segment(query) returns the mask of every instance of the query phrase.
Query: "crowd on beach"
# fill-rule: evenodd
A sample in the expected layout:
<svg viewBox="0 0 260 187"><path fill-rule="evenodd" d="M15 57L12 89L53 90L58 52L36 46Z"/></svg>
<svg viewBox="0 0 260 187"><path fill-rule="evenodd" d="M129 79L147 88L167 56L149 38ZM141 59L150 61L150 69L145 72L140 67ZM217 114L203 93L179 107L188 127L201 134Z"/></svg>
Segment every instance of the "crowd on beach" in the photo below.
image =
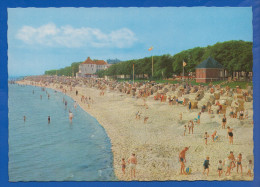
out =
<svg viewBox="0 0 260 187"><path fill-rule="evenodd" d="M123 93L136 98L143 100L143 105L146 110L149 110L149 106L146 102L147 98L151 96L155 102L167 103L167 98L169 106L186 106L188 111L194 110L198 111L197 117L189 120L183 124L184 131L182 135L185 136L192 136L196 128L200 128L203 124L201 120L201 115L208 115L213 118L216 115L223 116L220 125L218 129L212 129L212 132L204 132L201 136L203 139L203 143L206 147L209 143L208 141L210 138L212 143L217 143L220 138L217 131L227 131L227 138L231 151L232 149L234 130L230 125L226 126L228 123L228 118L242 121L248 118L248 112L244 106L244 102L252 102L252 87L248 86L247 89L236 88L232 89L227 86L224 88L219 85L215 85L209 84L208 86L198 85L193 85L189 83L165 84L159 84L152 81L150 82L118 82L114 80L109 80L94 78L74 78L51 76L36 76L34 77L28 77L24 80L30 81L30 84L40 86L47 86L51 84L55 84L57 88L65 94L69 91L74 93L79 98L81 103L87 105L89 109L95 103L93 98L92 98L85 93L80 93L76 88L76 86L86 86L100 90L100 97L104 96L107 91ZM236 159L232 150L230 153L226 159L219 160L216 170L220 178L225 170L225 176L231 175L232 170L236 167L238 173L242 175L243 171L242 166L242 155L240 152ZM128 162L130 171L131 179L136 177L137 156L133 153L127 161L122 157L121 164L122 172L124 175ZM189 148L190 147L186 147L179 153L180 170L180 174L188 175L190 172L185 166L186 160L185 155ZM202 163L203 167L203 174L209 175L210 161L209 156L206 156L205 161ZM145 116L141 111L137 111L134 118L137 120L143 119L144 124L147 124L149 120L149 116ZM251 177L253 172L253 160L248 160L246 168L247 168L247 175ZM69 119L72 123L73 116L72 112L69 109ZM182 122L184 117L181 112L179 115L179 121ZM66 108L67 106L67 101L63 98L63 102ZM231 109L227 116L227 108ZM77 103L75 100L74 106L76 109ZM48 123L50 123L50 116L48 116ZM51 96L46 92L48 98ZM207 94L208 98L203 100ZM221 96L226 99L221 100ZM24 115L24 121L27 119Z"/></svg>

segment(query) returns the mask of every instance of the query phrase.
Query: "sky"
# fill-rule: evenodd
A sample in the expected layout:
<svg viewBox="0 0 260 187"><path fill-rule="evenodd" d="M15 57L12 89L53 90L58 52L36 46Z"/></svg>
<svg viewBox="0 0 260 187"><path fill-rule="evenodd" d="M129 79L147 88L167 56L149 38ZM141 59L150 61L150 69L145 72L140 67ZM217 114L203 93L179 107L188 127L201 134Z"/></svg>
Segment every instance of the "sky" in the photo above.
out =
<svg viewBox="0 0 260 187"><path fill-rule="evenodd" d="M104 60L117 58L121 60L139 59L147 56L168 54L173 55L179 52L195 47L203 47L217 43L232 40L236 40L253 41L252 14L252 7L164 7L154 8L8 8L8 70L9 76L41 75L47 70L63 68L74 62L79 62L83 61L87 58ZM152 46L154 47L152 51L147 50Z"/></svg>

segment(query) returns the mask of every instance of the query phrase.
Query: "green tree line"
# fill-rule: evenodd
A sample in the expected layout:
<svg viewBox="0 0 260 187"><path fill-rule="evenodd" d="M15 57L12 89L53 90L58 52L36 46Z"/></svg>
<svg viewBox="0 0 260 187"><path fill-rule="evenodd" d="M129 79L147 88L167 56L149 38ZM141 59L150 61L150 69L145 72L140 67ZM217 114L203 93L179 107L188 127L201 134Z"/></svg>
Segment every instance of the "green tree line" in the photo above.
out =
<svg viewBox="0 0 260 187"><path fill-rule="evenodd" d="M229 41L213 44L215 45L204 47L197 47L187 50L181 52L174 55L167 54L160 56L153 56L154 68L154 72L153 79L170 78L174 74L180 75L183 71L182 64L184 60L187 64L184 69L186 75L189 72L194 72L197 65L209 57L213 58L223 65L226 70L231 74L234 72L242 72L240 71L250 72L252 71L253 61L252 46L252 42L240 41ZM135 68L135 75L142 75L146 74L150 77L152 77L152 57L147 57L140 59L136 59L124 61L111 65L108 69L97 72L99 77L109 76L124 75L128 75L132 76L133 72L133 63ZM59 70L57 70L57 75L63 75L72 76L72 66L74 71L74 77L76 72L78 72L78 66L80 62L77 63L73 63L70 67L66 67ZM56 74L56 70L45 71L45 74L52 75Z"/></svg>
<svg viewBox="0 0 260 187"><path fill-rule="evenodd" d="M75 62L70 65L72 66L69 66L56 70L57 69L45 71L45 75L54 75L63 76L61 75L68 76L76 76L76 74L79 70L79 65L83 62Z"/></svg>

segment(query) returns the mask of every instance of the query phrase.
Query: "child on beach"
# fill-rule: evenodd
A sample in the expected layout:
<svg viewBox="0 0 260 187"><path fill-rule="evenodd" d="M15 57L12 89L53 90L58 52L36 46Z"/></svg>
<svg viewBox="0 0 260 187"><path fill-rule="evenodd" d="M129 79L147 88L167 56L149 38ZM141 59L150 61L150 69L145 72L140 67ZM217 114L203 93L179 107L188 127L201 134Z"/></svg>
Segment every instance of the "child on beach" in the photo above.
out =
<svg viewBox="0 0 260 187"><path fill-rule="evenodd" d="M203 174L204 176L206 169L207 171L207 177L209 173L209 164L210 166L209 161L209 157L206 157L206 159L203 164L204 168Z"/></svg>
<svg viewBox="0 0 260 187"><path fill-rule="evenodd" d="M219 160L218 169L219 176L220 178L223 172L223 165L222 160Z"/></svg>
<svg viewBox="0 0 260 187"><path fill-rule="evenodd" d="M249 160L249 162L247 166L247 171L248 169L247 176L248 174L251 178L252 174L252 171L253 167L252 160Z"/></svg>
<svg viewBox="0 0 260 187"><path fill-rule="evenodd" d="M126 163L124 158L122 158L122 164L121 162L122 167L122 171L124 175L125 173Z"/></svg>
<svg viewBox="0 0 260 187"><path fill-rule="evenodd" d="M209 134L208 136L207 132L205 132L204 137L205 141L205 145L207 145L207 139L209 138Z"/></svg>
<svg viewBox="0 0 260 187"><path fill-rule="evenodd" d="M188 124L189 131L189 135L191 130L193 135L193 132L194 124L192 120L190 120Z"/></svg>
<svg viewBox="0 0 260 187"><path fill-rule="evenodd" d="M241 152L238 156L237 161L237 174L240 166L241 174L242 177L242 155Z"/></svg>
<svg viewBox="0 0 260 187"><path fill-rule="evenodd" d="M200 120L201 112L198 113L198 118L197 123L200 124Z"/></svg>
<svg viewBox="0 0 260 187"><path fill-rule="evenodd" d="M222 119L222 129L225 129L225 126L227 122L226 116L225 113Z"/></svg>
<svg viewBox="0 0 260 187"><path fill-rule="evenodd" d="M211 135L213 143L215 140L215 136L216 138L217 131L214 131L212 135Z"/></svg>
<svg viewBox="0 0 260 187"><path fill-rule="evenodd" d="M233 144L233 131L232 133L233 129L232 129L228 126L227 129L227 134L229 139L229 143L232 144Z"/></svg>
<svg viewBox="0 0 260 187"><path fill-rule="evenodd" d="M186 125L184 125L184 137L186 132L187 128Z"/></svg>

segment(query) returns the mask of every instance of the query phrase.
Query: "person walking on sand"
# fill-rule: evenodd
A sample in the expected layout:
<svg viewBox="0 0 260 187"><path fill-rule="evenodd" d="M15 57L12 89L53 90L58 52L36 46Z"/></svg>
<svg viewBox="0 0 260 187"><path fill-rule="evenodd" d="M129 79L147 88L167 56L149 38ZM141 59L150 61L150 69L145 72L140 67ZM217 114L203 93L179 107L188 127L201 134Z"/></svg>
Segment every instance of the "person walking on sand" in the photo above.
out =
<svg viewBox="0 0 260 187"><path fill-rule="evenodd" d="M220 178L223 172L223 165L222 160L219 160L218 169L219 176Z"/></svg>
<svg viewBox="0 0 260 187"><path fill-rule="evenodd" d="M192 135L193 133L194 124L192 120L191 119L188 123L189 135L192 130Z"/></svg>
<svg viewBox="0 0 260 187"><path fill-rule="evenodd" d="M209 162L209 158L207 155L206 159L203 164L204 168L203 174L204 176L206 169L207 171L207 177L209 173L209 164L210 166Z"/></svg>
<svg viewBox="0 0 260 187"><path fill-rule="evenodd" d="M205 145L207 145L207 140L209 137L209 136L206 131L204 135Z"/></svg>
<svg viewBox="0 0 260 187"><path fill-rule="evenodd" d="M137 159L134 153L132 153L132 154L128 160L129 165L130 169L131 179L133 175L134 179L135 178L136 168L137 163Z"/></svg>
<svg viewBox="0 0 260 187"><path fill-rule="evenodd" d="M197 123L200 124L200 122L201 112L198 113L198 118Z"/></svg>
<svg viewBox="0 0 260 187"><path fill-rule="evenodd" d="M187 150L188 152L188 149L190 148L186 147L180 152L179 157L179 161L181 165L180 172L181 175L184 174L186 175L185 168L185 164L183 163L186 163L186 159L185 156Z"/></svg>
<svg viewBox="0 0 260 187"><path fill-rule="evenodd" d="M224 162L227 168L227 170L225 174L225 176L230 175L231 171L231 159L227 158L226 158Z"/></svg>
<svg viewBox="0 0 260 187"><path fill-rule="evenodd" d="M122 158L122 163L121 161L122 169L123 174L125 174L126 163L124 158Z"/></svg>
<svg viewBox="0 0 260 187"><path fill-rule="evenodd" d="M185 124L184 127L184 136L185 136L187 128Z"/></svg>
<svg viewBox="0 0 260 187"><path fill-rule="evenodd" d="M242 156L241 152L238 156L237 161L237 174L239 170L240 167L241 175L242 177Z"/></svg>
<svg viewBox="0 0 260 187"><path fill-rule="evenodd" d="M189 112L191 109L191 102L189 100Z"/></svg>
<svg viewBox="0 0 260 187"><path fill-rule="evenodd" d="M247 176L248 174L251 178L252 177L252 173L253 167L252 160L249 160L249 162L247 166L247 171L248 169Z"/></svg>
<svg viewBox="0 0 260 187"><path fill-rule="evenodd" d="M227 122L226 116L225 113L222 119L222 129L225 129L225 126Z"/></svg>
<svg viewBox="0 0 260 187"><path fill-rule="evenodd" d="M229 143L232 144L233 144L233 131L232 133L233 129L232 129L228 126L227 129L227 135L229 139Z"/></svg>

